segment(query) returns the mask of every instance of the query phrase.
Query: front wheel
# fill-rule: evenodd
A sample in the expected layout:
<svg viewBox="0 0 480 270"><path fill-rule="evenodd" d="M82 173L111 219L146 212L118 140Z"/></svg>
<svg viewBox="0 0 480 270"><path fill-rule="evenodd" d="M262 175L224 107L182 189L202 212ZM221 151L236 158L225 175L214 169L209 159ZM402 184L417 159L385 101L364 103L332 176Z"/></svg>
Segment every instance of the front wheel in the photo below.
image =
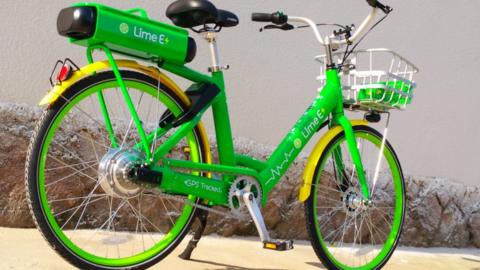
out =
<svg viewBox="0 0 480 270"><path fill-rule="evenodd" d="M355 126L354 132L360 152L370 194L370 200L364 200L362 194L356 171L352 162L344 132L340 133L329 142L317 163L311 188L311 194L305 204L307 227L312 245L318 257L328 269L351 269L362 270L381 269L386 263L396 248L401 232L405 210L405 185L400 163L391 145L386 141L383 152L381 155L382 134L367 126Z"/></svg>

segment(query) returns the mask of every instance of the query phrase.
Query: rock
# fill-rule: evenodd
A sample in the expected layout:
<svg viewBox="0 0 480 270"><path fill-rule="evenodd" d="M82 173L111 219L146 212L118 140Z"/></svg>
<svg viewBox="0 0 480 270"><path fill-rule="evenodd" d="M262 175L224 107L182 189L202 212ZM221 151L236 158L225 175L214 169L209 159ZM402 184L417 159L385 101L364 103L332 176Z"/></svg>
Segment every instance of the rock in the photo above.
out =
<svg viewBox="0 0 480 270"><path fill-rule="evenodd" d="M406 214L401 244L426 247L435 246L464 247L474 246L480 248L480 188L460 184L436 177L408 176L406 180L407 199ZM26 152L36 121L42 113L40 109L18 104L0 103L0 179L0 226L29 228L34 226L27 205L24 188L24 166ZM280 182L271 193L267 205L262 210L272 237L286 239L308 239L305 221L304 205L296 200L307 155L301 154ZM212 213L209 218L206 234L214 233L225 236L258 236L253 221L241 221ZM68 151L59 145L56 153L65 158L76 159L75 155L88 159L93 158L93 153L82 151L85 146L81 138L82 134L97 136L92 124L85 120L85 123L75 123L67 127L70 131L74 130L77 136L70 137L59 135L61 143L68 147ZM174 214L166 211L161 200L151 195L132 202L142 204L142 214L153 224L145 224L145 229L149 231L159 227L163 230L168 229L169 225L159 221L176 218ZM58 207L72 206L76 205L75 197L80 197L93 188L94 183L86 179L80 184L69 184L67 179L64 184L56 186L54 192L60 197L67 195L72 199L61 202ZM235 140L235 147L239 153L250 155L259 159L267 159L273 149L258 144L250 140L240 138ZM83 227L100 226L107 216L104 207L97 207L109 200L94 202L83 223L79 225ZM120 210L121 221L116 222L116 227L128 230L134 228L136 223L135 214L130 208ZM386 204L393 199L388 196L387 187L380 187L382 201ZM331 217L338 228L344 221L345 215L336 214ZM210 138L214 160L218 160L214 139ZM58 170L57 174L67 176L71 173L67 170ZM177 148L171 156L180 156L185 154ZM373 220L381 220L381 213L375 213ZM346 241L352 237L351 228L345 237ZM64 221L69 217L60 215L59 219ZM377 227L383 228L381 222L376 221ZM74 175L71 179L85 176ZM333 177L327 174L321 177ZM176 202L170 202L174 207ZM113 202L114 207L119 203Z"/></svg>
<svg viewBox="0 0 480 270"><path fill-rule="evenodd" d="M473 213L469 219L469 232L470 230L473 245L474 245L478 248L480 248L480 212L475 212L477 213Z"/></svg>

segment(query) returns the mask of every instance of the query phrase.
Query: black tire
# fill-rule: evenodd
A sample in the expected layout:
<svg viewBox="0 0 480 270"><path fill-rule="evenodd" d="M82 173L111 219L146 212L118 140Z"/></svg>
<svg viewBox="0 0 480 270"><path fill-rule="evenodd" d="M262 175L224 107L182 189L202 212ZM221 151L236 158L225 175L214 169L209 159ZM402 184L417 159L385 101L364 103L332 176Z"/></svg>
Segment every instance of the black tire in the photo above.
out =
<svg viewBox="0 0 480 270"><path fill-rule="evenodd" d="M305 208L306 221L306 225L311 244L317 256L327 269L334 270L344 270L333 262L329 257L326 250L324 250L320 241L316 226L315 215L316 208L313 195L319 181L323 162L328 158L328 154L337 141L345 137L345 133L342 131L329 142L322 155L317 162L312 182L311 191L310 196L304 204ZM385 149L391 152L396 165L400 173L400 183L401 181L403 207L401 211L400 229L396 237L393 245L386 256L385 256L381 262L371 269L381 269L386 264L396 248L400 238L404 220L406 201L404 177L399 160L391 144L386 139ZM384 137L379 132L372 128L367 126L354 126L353 128L354 132L364 132L372 135L380 140ZM343 186L342 184L338 188L340 192L342 192ZM347 269L357 269L352 267Z"/></svg>
<svg viewBox="0 0 480 270"><path fill-rule="evenodd" d="M72 265L80 269L110 270L113 269L146 269L157 263L163 259L173 251L188 233L198 211L195 207L191 213L189 219L179 236L166 248L146 261L133 265L127 265L119 267L114 267L94 264L80 257L62 243L59 239L46 219L45 210L42 206L39 191L38 178L38 171L40 156L45 138L51 124L68 101L94 85L103 82L116 81L113 71L105 71L81 80L72 85L62 96L47 108L39 120L31 139L27 154L25 176L26 193L32 217L37 227L40 231L45 239L56 252ZM156 88L159 84L157 80L142 73L131 71L120 71L124 81L131 80L151 85ZM160 91L176 102L181 107L183 111L187 110L188 106L173 90L168 88L165 84L161 84ZM202 162L207 160L208 150L207 146L203 144L203 136L198 127L193 130L199 149Z"/></svg>

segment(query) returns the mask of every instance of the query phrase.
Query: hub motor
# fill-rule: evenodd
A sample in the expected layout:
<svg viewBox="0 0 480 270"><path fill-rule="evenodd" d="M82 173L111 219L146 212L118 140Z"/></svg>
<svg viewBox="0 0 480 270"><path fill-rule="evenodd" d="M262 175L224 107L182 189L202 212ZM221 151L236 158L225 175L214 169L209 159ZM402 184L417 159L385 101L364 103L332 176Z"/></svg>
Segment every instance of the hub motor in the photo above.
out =
<svg viewBox="0 0 480 270"><path fill-rule="evenodd" d="M101 160L99 164L99 177L100 185L105 192L110 195L121 198L130 197L134 197L142 191L142 187L134 182L130 174L133 168L140 166L144 162L145 158L142 152L132 149L113 149L108 152L105 155Z"/></svg>

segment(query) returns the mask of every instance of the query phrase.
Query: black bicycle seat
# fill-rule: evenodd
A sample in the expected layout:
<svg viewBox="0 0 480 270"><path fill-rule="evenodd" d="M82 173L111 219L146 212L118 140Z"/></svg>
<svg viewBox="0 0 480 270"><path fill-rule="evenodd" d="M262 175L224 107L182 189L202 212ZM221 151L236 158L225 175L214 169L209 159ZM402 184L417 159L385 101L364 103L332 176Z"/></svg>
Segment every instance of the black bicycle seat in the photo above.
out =
<svg viewBox="0 0 480 270"><path fill-rule="evenodd" d="M222 27L232 27L238 25L239 21L238 17L231 12L218 9L210 1L204 0L177 0L171 4L167 9L166 14L176 26L187 28L191 28L207 24L215 24Z"/></svg>

